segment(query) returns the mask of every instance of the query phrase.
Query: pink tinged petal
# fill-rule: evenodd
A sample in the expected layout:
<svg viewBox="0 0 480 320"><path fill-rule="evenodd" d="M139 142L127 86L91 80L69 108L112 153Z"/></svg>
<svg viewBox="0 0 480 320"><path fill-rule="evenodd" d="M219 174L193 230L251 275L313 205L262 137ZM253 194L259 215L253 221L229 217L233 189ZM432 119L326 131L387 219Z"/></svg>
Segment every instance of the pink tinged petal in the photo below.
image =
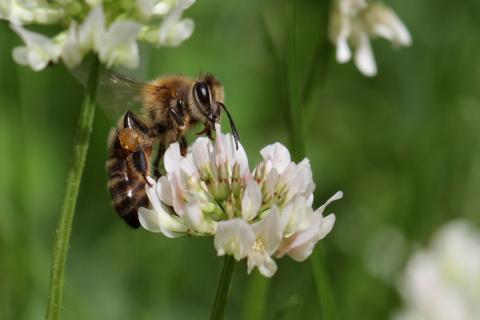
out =
<svg viewBox="0 0 480 320"><path fill-rule="evenodd" d="M259 186L254 180L250 180L247 184L243 194L241 203L242 213L242 217L247 221L249 221L256 217L260 208L262 201L262 194Z"/></svg>
<svg viewBox="0 0 480 320"><path fill-rule="evenodd" d="M358 35L356 48L354 60L356 65L360 72L366 76L375 76L377 72L377 69L370 42L367 32L360 32Z"/></svg>
<svg viewBox="0 0 480 320"><path fill-rule="evenodd" d="M146 186L146 192L153 209L139 208L139 219L142 226L146 229L153 232L160 232L169 237L176 237L187 231L187 228L176 218L170 215L166 206L161 203L156 191L157 187L154 180L148 177L147 178L152 185L152 187Z"/></svg>
<svg viewBox="0 0 480 320"><path fill-rule="evenodd" d="M173 206L173 202L172 189L169 179L165 176L163 176L159 178L159 179L156 186L157 188L157 193L162 202L170 206Z"/></svg>
<svg viewBox="0 0 480 320"><path fill-rule="evenodd" d="M169 174L169 179L171 183L172 191L172 199L174 210L179 216L183 216L183 210L185 205L185 201L184 197L185 193L179 176L179 172L171 172L173 173Z"/></svg>
<svg viewBox="0 0 480 320"><path fill-rule="evenodd" d="M304 261L312 252L315 245L318 241L318 236L320 229L321 220L323 219L321 216L317 215L309 228L295 233L283 241L282 242L276 253L276 257L281 257L286 254L290 255L294 260L299 261Z"/></svg>
<svg viewBox="0 0 480 320"><path fill-rule="evenodd" d="M183 175L184 173L185 180L192 176L197 174L197 169L193 158L193 154L191 152L186 154L186 156L181 158L181 162L180 165Z"/></svg>
<svg viewBox="0 0 480 320"><path fill-rule="evenodd" d="M273 168L274 168L281 174L291 162L290 154L287 148L278 142L267 146L260 151L261 154L264 160L270 160Z"/></svg>
<svg viewBox="0 0 480 320"><path fill-rule="evenodd" d="M216 165L222 165L227 161L227 157L226 153L223 139L221 131L221 127L219 123L215 124L215 133L216 131L215 138L215 157Z"/></svg>
<svg viewBox="0 0 480 320"><path fill-rule="evenodd" d="M180 168L181 157L179 145L178 143L172 143L168 148L165 153L164 158L164 166L167 172L170 173L176 171Z"/></svg>
<svg viewBox="0 0 480 320"><path fill-rule="evenodd" d="M214 245L218 255L221 256L228 254L233 255L237 262L247 256L255 241L255 235L250 225L242 219L238 218L219 222L214 240Z"/></svg>
<svg viewBox="0 0 480 320"><path fill-rule="evenodd" d="M263 184L267 195L273 196L275 190L275 186L276 186L280 178L280 176L276 169L271 169L273 170L270 170Z"/></svg>
<svg viewBox="0 0 480 320"><path fill-rule="evenodd" d="M306 198L314 191L315 186L310 165L309 160L305 158L299 164L295 165L293 163L291 172L289 174L288 181L289 197L292 197L298 194L304 194Z"/></svg>
<svg viewBox="0 0 480 320"><path fill-rule="evenodd" d="M210 161L210 154L212 151L212 146L210 140L206 137L198 137L192 145L192 149L191 147L194 162L196 167L200 170L202 170L207 167L209 167Z"/></svg>
<svg viewBox="0 0 480 320"><path fill-rule="evenodd" d="M289 235L297 231L306 229L310 226L313 215L313 211L310 206L305 203L305 198L302 196L298 196L286 204L281 213L284 226L283 231L285 235Z"/></svg>
<svg viewBox="0 0 480 320"><path fill-rule="evenodd" d="M322 214L326 206L333 201L340 199L343 195L343 193L339 191L333 196L323 205L312 214L308 214L307 217L312 215L312 220L308 221L309 227L300 231L296 232L284 240L282 242L276 253L276 257L281 257L286 254L290 255L295 261L303 261L310 256L316 243L327 235L333 227L335 220L335 215L331 214L324 218Z"/></svg>
<svg viewBox="0 0 480 320"><path fill-rule="evenodd" d="M238 163L240 170L240 174L242 175L249 169L248 160L246 153L240 142L238 145L238 150L237 150L234 138L230 133L225 134L221 134L222 138L222 143L228 163L231 169L235 163Z"/></svg>

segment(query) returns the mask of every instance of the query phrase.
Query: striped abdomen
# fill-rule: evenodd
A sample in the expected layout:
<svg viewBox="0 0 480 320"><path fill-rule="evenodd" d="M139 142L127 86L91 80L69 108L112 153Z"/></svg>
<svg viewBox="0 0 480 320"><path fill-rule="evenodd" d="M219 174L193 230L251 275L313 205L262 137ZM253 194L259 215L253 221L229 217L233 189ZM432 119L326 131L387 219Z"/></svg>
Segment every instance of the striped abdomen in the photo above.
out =
<svg viewBox="0 0 480 320"><path fill-rule="evenodd" d="M107 186L112 199L112 206L121 217L131 226L137 229L140 225L137 212L140 207L148 207L149 201L145 189L145 179L133 166L129 160L129 153L120 146L116 129L112 129L109 144L109 158L106 163L106 167L108 175L108 181Z"/></svg>

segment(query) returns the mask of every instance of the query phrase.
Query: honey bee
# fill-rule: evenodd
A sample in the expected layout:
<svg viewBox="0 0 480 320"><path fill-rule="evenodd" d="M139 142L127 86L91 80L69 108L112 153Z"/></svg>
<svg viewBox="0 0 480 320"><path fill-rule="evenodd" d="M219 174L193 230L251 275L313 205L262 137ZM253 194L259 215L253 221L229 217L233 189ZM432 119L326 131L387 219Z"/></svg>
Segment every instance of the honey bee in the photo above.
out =
<svg viewBox="0 0 480 320"><path fill-rule="evenodd" d="M169 145L175 142L179 142L182 155L186 155L187 143L185 136L196 123L201 124L205 127L196 135L205 134L211 139L215 124L219 123L222 111L226 112L237 148L239 137L234 121L224 103L224 88L212 74L203 75L195 79L183 76L164 76L149 83L145 83L113 73L109 73L102 77L98 93L111 92L111 88L125 89L124 94L128 91L132 95L127 99L142 104L142 116L135 115L130 109L123 115L116 128L111 130L108 143L109 153L109 158L106 162L108 177L107 186L112 199L112 206L127 224L135 228L140 227L137 212L140 207L148 207L149 203L145 188L148 183L147 177L153 169L153 174L157 179L161 174L159 168L160 161ZM126 100L117 103L129 104ZM155 152L155 156L152 163L152 157Z"/></svg>

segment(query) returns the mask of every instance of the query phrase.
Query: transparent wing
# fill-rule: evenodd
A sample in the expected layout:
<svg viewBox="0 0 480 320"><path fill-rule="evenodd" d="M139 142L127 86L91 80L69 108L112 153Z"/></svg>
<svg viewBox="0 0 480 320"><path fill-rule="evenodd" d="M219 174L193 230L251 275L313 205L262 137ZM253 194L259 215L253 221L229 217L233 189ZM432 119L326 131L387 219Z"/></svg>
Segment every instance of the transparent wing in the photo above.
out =
<svg viewBox="0 0 480 320"><path fill-rule="evenodd" d="M96 102L106 113L108 117L115 121L128 110L135 112L138 112L142 106L143 100L143 93L145 89L153 85L140 81L130 77L119 74L110 70L104 70L101 72L97 92L97 97ZM71 70L73 74L82 84L85 88L87 81L89 68L87 64L82 64L81 66Z"/></svg>

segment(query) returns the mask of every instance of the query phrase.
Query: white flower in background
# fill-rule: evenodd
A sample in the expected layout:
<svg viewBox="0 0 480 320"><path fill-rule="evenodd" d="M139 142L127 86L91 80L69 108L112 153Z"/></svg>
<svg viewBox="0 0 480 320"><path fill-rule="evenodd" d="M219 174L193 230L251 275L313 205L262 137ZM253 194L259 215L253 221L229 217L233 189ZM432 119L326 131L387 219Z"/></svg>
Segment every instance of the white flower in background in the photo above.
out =
<svg viewBox="0 0 480 320"><path fill-rule="evenodd" d="M36 71L43 69L49 62L54 63L60 59L70 68L77 66L89 52L97 53L101 61L109 67L116 65L120 65L130 68L138 68L139 60L139 52L137 40L147 41L157 46L177 46L190 37L193 32L194 24L191 19L182 19L183 11L192 5L195 0L127 0L120 2L106 2L99 0L91 0L83 2L75 2L64 0L49 1L43 0L8 0L0 2L0 19L4 19L9 21L13 30L21 37L25 45L14 49L14 56L17 63L31 66ZM27 30L21 25L30 24L55 24L60 22L65 29L51 39L42 34Z"/></svg>
<svg viewBox="0 0 480 320"><path fill-rule="evenodd" d="M408 263L400 287L400 291L405 303L405 308L394 315L392 319L399 320L421 319L428 320L472 320L479 319L480 311L480 232L467 221L454 221L444 226L436 235L430 248L415 253Z"/></svg>
<svg viewBox="0 0 480 320"><path fill-rule="evenodd" d="M370 42L370 38L381 37L390 41L396 46L409 46L411 43L411 37L408 30L392 9L383 4L376 2L369 3L364 0L335 0L330 19L330 38L332 42L336 47L336 58L339 63L346 63L352 58L351 45L354 49L354 60L355 64L362 74L369 76L374 76L377 72L377 68Z"/></svg>
<svg viewBox="0 0 480 320"><path fill-rule="evenodd" d="M0 4L0 19L5 19L15 24L26 24L35 23L44 24L52 22L53 23L58 22L64 14L63 9L58 5L45 0L2 0Z"/></svg>
<svg viewBox="0 0 480 320"><path fill-rule="evenodd" d="M28 31L19 25L13 25L12 27L22 39L27 46L22 47L18 47L13 50L13 55L14 59L17 63L30 66L35 71L41 70L51 62L57 62L61 53L61 46L43 35Z"/></svg>
<svg viewBox="0 0 480 320"><path fill-rule="evenodd" d="M197 138L188 151L185 157L181 156L178 143L172 144L167 150L164 157L165 175L156 182L150 179L151 187L147 187L147 193L152 205L152 209L140 208L139 213L140 223L146 230L163 233L167 238L182 235L214 235L214 246L218 255L233 255L236 260L247 258L248 273L256 266L262 275L270 277L276 272L277 266L273 258L288 255L299 262L309 257L316 243L327 235L332 228L335 220L334 214L323 217L323 211L328 204L342 197L342 193L338 192L315 212L312 208L314 184L309 163L307 158L298 164L291 162L289 152L283 145L276 143L268 146L261 150L263 161L258 164L253 172L250 172L247 156L241 144L236 148L231 134L221 134L219 125L216 125L215 144L205 137Z"/></svg>

